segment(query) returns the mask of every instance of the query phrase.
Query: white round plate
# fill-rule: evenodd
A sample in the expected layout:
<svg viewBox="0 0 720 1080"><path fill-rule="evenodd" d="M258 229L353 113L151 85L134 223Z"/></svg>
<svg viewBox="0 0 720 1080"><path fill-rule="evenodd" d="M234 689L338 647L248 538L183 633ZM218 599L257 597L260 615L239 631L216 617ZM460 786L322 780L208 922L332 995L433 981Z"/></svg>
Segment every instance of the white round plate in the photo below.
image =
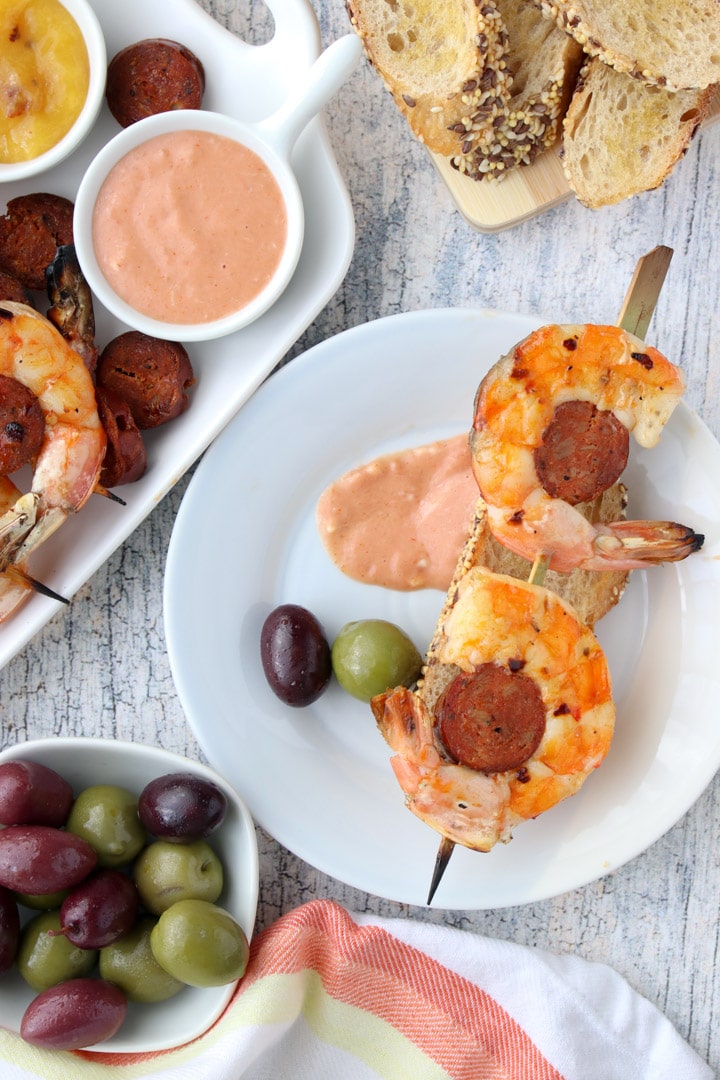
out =
<svg viewBox="0 0 720 1080"><path fill-rule="evenodd" d="M260 627L271 608L283 602L301 603L316 613L331 640L347 620L376 616L401 624L424 652L445 597L438 591L398 593L350 581L335 568L322 547L315 525L315 503L327 484L347 469L396 448L419 444L469 429L476 386L490 365L540 323L531 318L486 311L447 309L398 315L346 331L293 360L258 391L208 451L183 500L171 541L165 583L166 632L173 675L187 718L210 761L242 792L257 823L311 865L359 889L401 902L425 905L439 836L408 812L389 764L390 752L377 730L369 708L333 686L306 710L286 707L268 689L259 658ZM435 905L456 909L487 909L539 901L594 881L644 851L687 811L720 766L720 673L716 611L720 568L717 529L720 513L720 447L696 415L681 403L652 453L633 448L627 473L631 516L679 520L707 536L704 550L681 563L635 573L621 602L597 628L613 674L617 711L616 735L607 760L576 796L516 830L514 841L483 856L457 847L436 895Z"/></svg>

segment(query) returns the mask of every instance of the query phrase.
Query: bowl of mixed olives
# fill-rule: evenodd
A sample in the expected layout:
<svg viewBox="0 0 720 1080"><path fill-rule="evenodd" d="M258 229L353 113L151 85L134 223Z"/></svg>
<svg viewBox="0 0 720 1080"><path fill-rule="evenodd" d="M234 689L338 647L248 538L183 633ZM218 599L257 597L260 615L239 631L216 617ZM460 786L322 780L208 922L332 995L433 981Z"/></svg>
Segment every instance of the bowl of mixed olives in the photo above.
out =
<svg viewBox="0 0 720 1080"><path fill-rule="evenodd" d="M0 752L0 1025L35 1045L55 1050L82 1049L121 1053L149 1052L176 1047L202 1034L223 1012L246 969L258 897L258 853L253 821L242 800L218 774L205 766L156 747L91 738L64 738L31 741Z"/></svg>

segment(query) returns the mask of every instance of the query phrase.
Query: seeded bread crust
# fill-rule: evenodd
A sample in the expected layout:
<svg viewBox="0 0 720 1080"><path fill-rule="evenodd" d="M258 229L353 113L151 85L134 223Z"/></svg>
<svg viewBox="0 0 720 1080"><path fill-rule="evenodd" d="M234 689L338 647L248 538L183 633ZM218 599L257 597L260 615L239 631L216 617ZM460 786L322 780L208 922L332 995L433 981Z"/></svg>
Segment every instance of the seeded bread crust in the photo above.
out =
<svg viewBox="0 0 720 1080"><path fill-rule="evenodd" d="M491 126L507 94L506 87L509 78L505 63L507 38L494 0L441 0L345 0L352 26L361 38L366 55L384 81L396 104L418 139L434 152L448 156L455 153L473 125Z"/></svg>
<svg viewBox="0 0 720 1080"><path fill-rule="evenodd" d="M439 661L438 654L446 639L445 627L455 601L460 581L474 566L483 566L494 572L528 581L532 567L531 563L509 551L495 540L488 527L484 501L479 498L468 538L460 558L426 656L417 692L431 712L439 695L459 672L459 668ZM574 609L579 620L591 628L619 602L630 574L626 571L595 571L575 570L570 573L547 572L542 585L552 590ZM624 519L627 506L627 488L619 482L591 502L577 505L590 521L609 521Z"/></svg>
<svg viewBox="0 0 720 1080"><path fill-rule="evenodd" d="M503 113L495 120L492 128L468 134L459 153L451 157L451 165L461 173L475 180L498 179L514 167L530 165L538 155L557 141L583 58L582 50L575 40L543 17L533 0L495 0L508 36L507 66L511 76Z"/></svg>
<svg viewBox="0 0 720 1080"><path fill-rule="evenodd" d="M605 63L640 81L674 90L707 87L720 81L720 0L604 0L536 0L544 15L574 37L589 56L597 56Z"/></svg>
<svg viewBox="0 0 720 1080"><path fill-rule="evenodd" d="M710 109L717 88L690 89L671 92L661 87L645 85L612 68L595 58L584 66L563 124L562 165L569 184L580 202L592 209L614 204L639 193L659 187L687 150L695 133Z"/></svg>

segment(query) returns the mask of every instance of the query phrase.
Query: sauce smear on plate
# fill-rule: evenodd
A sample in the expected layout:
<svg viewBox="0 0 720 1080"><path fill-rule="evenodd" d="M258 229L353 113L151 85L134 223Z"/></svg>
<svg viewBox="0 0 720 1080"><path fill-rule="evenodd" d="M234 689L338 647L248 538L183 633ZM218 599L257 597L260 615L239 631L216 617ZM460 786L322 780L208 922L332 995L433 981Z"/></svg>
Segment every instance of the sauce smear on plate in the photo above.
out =
<svg viewBox="0 0 720 1080"><path fill-rule="evenodd" d="M319 499L316 516L319 533L329 555L342 572L358 581L400 591L410 591L425 588L448 589L480 494L472 474L467 434L382 456L343 475L326 489Z"/></svg>
<svg viewBox="0 0 720 1080"><path fill-rule="evenodd" d="M159 135L130 151L115 165L102 186L93 212L93 241L100 268L114 290L135 309L158 320L182 324L208 322L236 312L256 297L271 279L281 259L287 236L287 214L280 188L268 167L255 152L227 137L200 131L180 131Z"/></svg>

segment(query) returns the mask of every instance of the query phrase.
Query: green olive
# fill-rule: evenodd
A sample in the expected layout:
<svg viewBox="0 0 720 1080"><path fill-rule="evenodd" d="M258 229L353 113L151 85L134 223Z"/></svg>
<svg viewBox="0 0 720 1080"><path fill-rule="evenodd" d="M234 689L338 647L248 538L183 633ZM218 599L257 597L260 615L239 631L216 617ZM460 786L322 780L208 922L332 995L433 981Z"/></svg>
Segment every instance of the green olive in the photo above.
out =
<svg viewBox="0 0 720 1080"><path fill-rule="evenodd" d="M200 899L211 902L217 900L222 892L224 876L221 861L206 841L200 840L185 844L174 841L157 840L146 847L135 862L133 875L142 903L151 913L159 915L177 901L187 899Z"/></svg>
<svg viewBox="0 0 720 1080"><path fill-rule="evenodd" d="M398 626L384 620L372 619L347 623L340 631L332 647L332 667L338 682L351 695L367 703L376 695L399 686L410 686L419 678L422 665L422 657L411 640Z"/></svg>
<svg viewBox="0 0 720 1080"><path fill-rule="evenodd" d="M82 790L73 803L66 825L67 830L87 841L97 853L99 867L118 868L134 859L146 842L146 833L138 817L136 796L126 789L112 785L95 785Z"/></svg>
<svg viewBox="0 0 720 1080"><path fill-rule="evenodd" d="M183 900L172 905L161 916L151 934L151 947L157 962L176 978L192 986L204 987L224 985L242 977L247 966L249 951L247 938L242 928L232 916L222 908L202 900Z"/></svg>
<svg viewBox="0 0 720 1080"><path fill-rule="evenodd" d="M54 909L59 909L68 894L69 890L63 890L58 892L43 894L14 893L15 897L18 903L24 906L35 910L46 911Z"/></svg>
<svg viewBox="0 0 720 1080"><path fill-rule="evenodd" d="M78 948L62 934L59 911L51 911L37 915L26 924L23 930L16 960L19 972L32 989L40 992L67 980L87 976L97 961L97 951Z"/></svg>
<svg viewBox="0 0 720 1080"><path fill-rule="evenodd" d="M130 931L117 941L101 949L99 955L99 976L113 983L121 989L129 1001L148 1003L166 1000L180 991L185 985L162 968L153 955L150 943L151 932L157 921L154 917L144 917Z"/></svg>

